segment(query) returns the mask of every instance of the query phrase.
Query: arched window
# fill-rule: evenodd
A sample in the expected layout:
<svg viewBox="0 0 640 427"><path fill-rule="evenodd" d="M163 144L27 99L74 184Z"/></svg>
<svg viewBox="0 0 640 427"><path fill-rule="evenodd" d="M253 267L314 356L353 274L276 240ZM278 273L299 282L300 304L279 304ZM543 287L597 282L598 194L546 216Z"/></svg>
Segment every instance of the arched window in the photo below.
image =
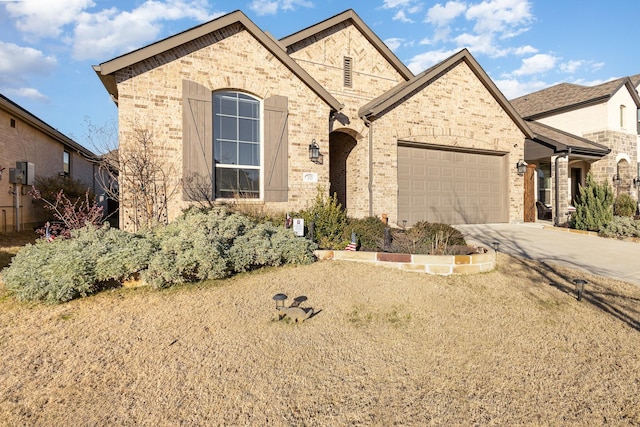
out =
<svg viewBox="0 0 640 427"><path fill-rule="evenodd" d="M214 139L213 155L215 162L215 198L260 198L261 150L260 100L241 92L215 92L213 97L214 111L213 129Z"/></svg>

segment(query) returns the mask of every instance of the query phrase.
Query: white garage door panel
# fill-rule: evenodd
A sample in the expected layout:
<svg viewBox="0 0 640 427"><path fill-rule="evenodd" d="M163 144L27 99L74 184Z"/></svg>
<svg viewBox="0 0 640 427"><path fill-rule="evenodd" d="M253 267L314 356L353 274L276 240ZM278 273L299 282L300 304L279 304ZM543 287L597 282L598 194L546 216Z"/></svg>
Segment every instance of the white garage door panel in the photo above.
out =
<svg viewBox="0 0 640 427"><path fill-rule="evenodd" d="M398 204L398 222L405 220L411 225L418 221L440 222L452 224L506 222L508 217L506 191L505 166L506 156L463 152L445 151L431 148L427 149L411 146L398 146L398 181L399 185Z"/></svg>

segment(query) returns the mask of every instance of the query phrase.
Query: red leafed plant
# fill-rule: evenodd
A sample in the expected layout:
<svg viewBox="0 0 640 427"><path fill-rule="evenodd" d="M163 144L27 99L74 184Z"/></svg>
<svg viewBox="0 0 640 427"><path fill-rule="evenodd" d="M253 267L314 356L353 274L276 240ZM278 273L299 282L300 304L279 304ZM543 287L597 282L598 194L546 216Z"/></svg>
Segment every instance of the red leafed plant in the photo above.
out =
<svg viewBox="0 0 640 427"><path fill-rule="evenodd" d="M88 225L99 226L104 222L103 207L98 206L96 202L90 200L89 191L86 192L84 198L78 198L74 203L68 199L62 189L57 193L54 200L50 201L42 197L40 191L33 186L29 194L36 200L42 201L46 209L50 210L55 219L59 222L49 223L44 227L36 231L47 238L54 236L58 236L69 238L72 230L82 228Z"/></svg>

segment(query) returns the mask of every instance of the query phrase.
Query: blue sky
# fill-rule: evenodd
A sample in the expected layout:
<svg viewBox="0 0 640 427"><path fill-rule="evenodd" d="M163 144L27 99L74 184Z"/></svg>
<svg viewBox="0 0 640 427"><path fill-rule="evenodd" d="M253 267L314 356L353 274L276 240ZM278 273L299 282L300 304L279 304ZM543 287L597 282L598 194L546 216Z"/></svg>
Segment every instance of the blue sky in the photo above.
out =
<svg viewBox="0 0 640 427"><path fill-rule="evenodd" d="M235 10L241 10L262 29L280 38L300 30L350 8L354 9L364 21L415 74L466 47L509 99L562 82L592 85L616 78L640 73L640 63L637 52L637 23L640 13L640 0L464 0L442 1L396 0L247 0L243 1L183 0L0 0L0 92L63 133L91 149L96 150L87 137L87 119L99 127L115 119L118 111L91 67L125 53Z"/></svg>

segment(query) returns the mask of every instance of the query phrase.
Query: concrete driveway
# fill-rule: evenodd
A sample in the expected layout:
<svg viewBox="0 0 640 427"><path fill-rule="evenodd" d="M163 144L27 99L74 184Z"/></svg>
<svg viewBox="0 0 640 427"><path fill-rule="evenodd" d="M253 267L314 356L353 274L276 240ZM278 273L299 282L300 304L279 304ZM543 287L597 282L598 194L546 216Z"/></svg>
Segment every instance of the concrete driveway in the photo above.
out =
<svg viewBox="0 0 640 427"><path fill-rule="evenodd" d="M585 235L567 231L563 229L554 229L539 223L529 224L502 224L458 225L454 226L461 231L468 242L476 242L491 249L493 242L500 242L499 251L505 253L551 264L561 265L585 271L593 274L616 279L640 285L640 243L627 242L590 235Z"/></svg>

